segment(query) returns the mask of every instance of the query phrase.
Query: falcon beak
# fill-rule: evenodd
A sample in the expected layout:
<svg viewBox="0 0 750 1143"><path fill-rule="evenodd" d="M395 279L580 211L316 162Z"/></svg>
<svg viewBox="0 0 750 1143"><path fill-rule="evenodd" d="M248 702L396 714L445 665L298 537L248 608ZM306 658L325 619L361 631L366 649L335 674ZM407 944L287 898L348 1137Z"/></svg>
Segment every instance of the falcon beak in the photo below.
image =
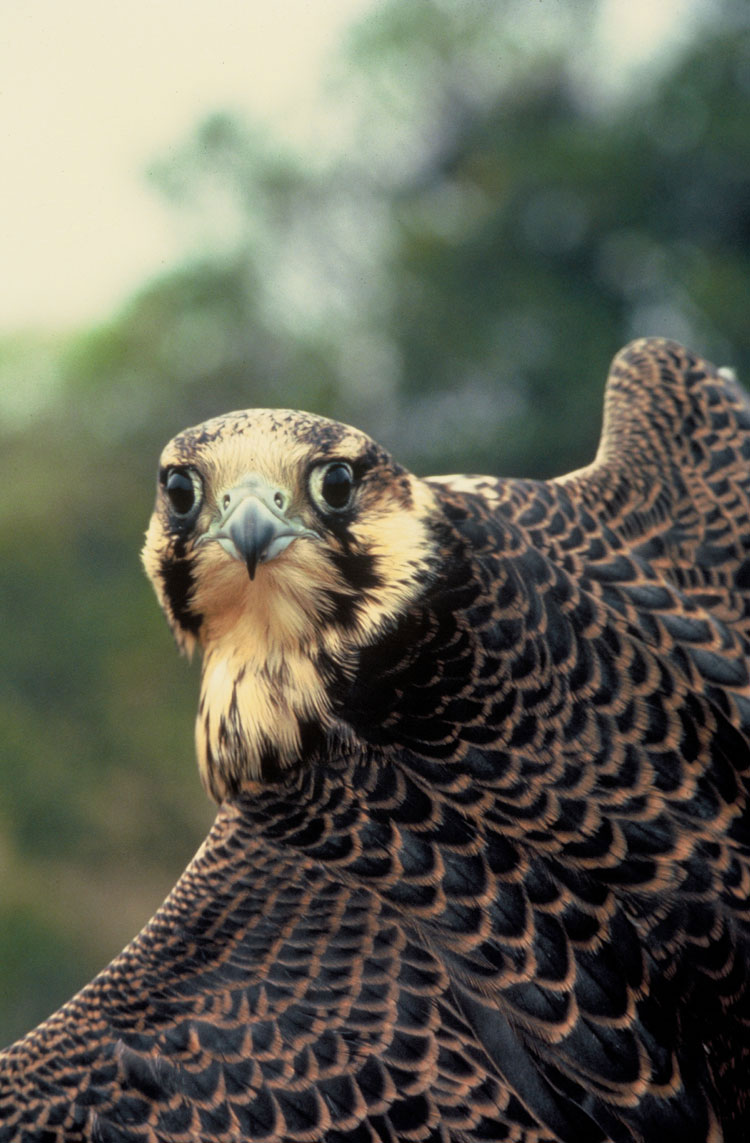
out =
<svg viewBox="0 0 750 1143"><path fill-rule="evenodd" d="M253 476L220 497L221 516L210 525L203 538L203 542L216 541L231 556L245 563L250 579L254 579L258 565L276 559L296 538L305 537L319 539L318 535L303 525L301 521L286 515L289 498L282 490L274 488L261 479Z"/></svg>

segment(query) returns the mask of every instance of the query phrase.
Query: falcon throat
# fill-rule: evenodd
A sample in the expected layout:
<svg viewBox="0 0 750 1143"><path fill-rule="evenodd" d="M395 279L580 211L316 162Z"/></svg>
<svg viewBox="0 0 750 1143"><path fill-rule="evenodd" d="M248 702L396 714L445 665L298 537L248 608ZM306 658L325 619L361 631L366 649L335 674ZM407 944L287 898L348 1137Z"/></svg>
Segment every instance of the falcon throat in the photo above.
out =
<svg viewBox="0 0 750 1143"><path fill-rule="evenodd" d="M360 652L373 644L413 606L432 578L434 495L426 485L395 464L381 448L357 430L311 415L289 411L253 410L221 417L178 435L162 453L156 504L146 538L143 560L179 646L189 655L198 646L202 655L202 677L196 727L196 747L202 780L215 801L237 794L247 782L273 779L298 764L353 744L355 736L346 718L346 692L357 674Z"/></svg>

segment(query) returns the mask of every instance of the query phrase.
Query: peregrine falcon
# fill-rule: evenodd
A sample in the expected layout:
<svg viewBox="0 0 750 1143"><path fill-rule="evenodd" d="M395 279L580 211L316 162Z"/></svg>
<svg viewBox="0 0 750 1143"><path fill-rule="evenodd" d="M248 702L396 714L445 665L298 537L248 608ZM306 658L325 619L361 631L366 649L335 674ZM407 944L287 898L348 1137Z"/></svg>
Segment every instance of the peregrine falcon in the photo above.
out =
<svg viewBox="0 0 750 1143"><path fill-rule="evenodd" d="M178 645L203 657L195 740L202 780L220 808L210 835L154 919L111 965L54 1016L0 1056L0 1143L212 1141L621 1143L745 1143L750 1136L750 670L750 402L733 378L669 341L635 341L616 357L609 376L601 445L590 467L544 482L465 476L416 478L359 430L306 413L256 409L220 416L177 436L163 452L143 560Z"/></svg>

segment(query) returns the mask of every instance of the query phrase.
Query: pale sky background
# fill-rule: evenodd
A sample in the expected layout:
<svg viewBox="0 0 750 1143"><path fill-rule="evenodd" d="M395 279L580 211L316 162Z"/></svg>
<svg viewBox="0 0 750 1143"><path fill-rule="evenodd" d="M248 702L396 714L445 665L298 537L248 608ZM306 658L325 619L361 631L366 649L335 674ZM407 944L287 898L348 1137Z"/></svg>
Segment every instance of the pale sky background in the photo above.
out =
<svg viewBox="0 0 750 1143"><path fill-rule="evenodd" d="M64 328L103 318L137 286L184 255L186 237L175 214L148 183L143 172L151 161L170 152L206 115L217 110L236 110L273 127L285 140L301 145L314 137L321 92L345 28L377 4L375 0L131 0L5 0L0 43L0 265L0 333L22 328ZM600 45L607 54L610 81L649 61L657 46L675 44L686 32L701 0L606 0L600 18ZM557 0L529 0L539 21L553 16Z"/></svg>

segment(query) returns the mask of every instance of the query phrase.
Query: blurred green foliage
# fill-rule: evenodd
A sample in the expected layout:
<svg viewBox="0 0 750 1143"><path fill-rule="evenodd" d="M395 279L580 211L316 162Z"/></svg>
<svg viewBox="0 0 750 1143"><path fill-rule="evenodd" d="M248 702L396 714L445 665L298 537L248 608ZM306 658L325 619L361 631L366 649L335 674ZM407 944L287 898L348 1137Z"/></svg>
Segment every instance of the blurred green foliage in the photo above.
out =
<svg viewBox="0 0 750 1143"><path fill-rule="evenodd" d="M376 8L351 36L338 79L340 100L348 102L358 145L335 155L295 156L235 117L216 113L151 172L156 187L192 218L203 253L148 285L109 323L64 339L8 337L0 346L0 504L2 621L0 711L0 1043L19 1035L82 984L145 922L197 846L212 816L194 769L192 733L198 674L178 660L137 556L150 510L158 452L175 431L230 408L264 405L303 407L357 423L418 472L462 470L546 477L589 461L598 439L602 389L609 359L631 336L672 335L750 379L749 296L750 264L750 36L744 4L725 2L667 70L608 104L598 98L579 62L590 44L591 6L558 3L554 36L526 23L530 5L391 1ZM26 404L14 397L26 369L30 377Z"/></svg>

